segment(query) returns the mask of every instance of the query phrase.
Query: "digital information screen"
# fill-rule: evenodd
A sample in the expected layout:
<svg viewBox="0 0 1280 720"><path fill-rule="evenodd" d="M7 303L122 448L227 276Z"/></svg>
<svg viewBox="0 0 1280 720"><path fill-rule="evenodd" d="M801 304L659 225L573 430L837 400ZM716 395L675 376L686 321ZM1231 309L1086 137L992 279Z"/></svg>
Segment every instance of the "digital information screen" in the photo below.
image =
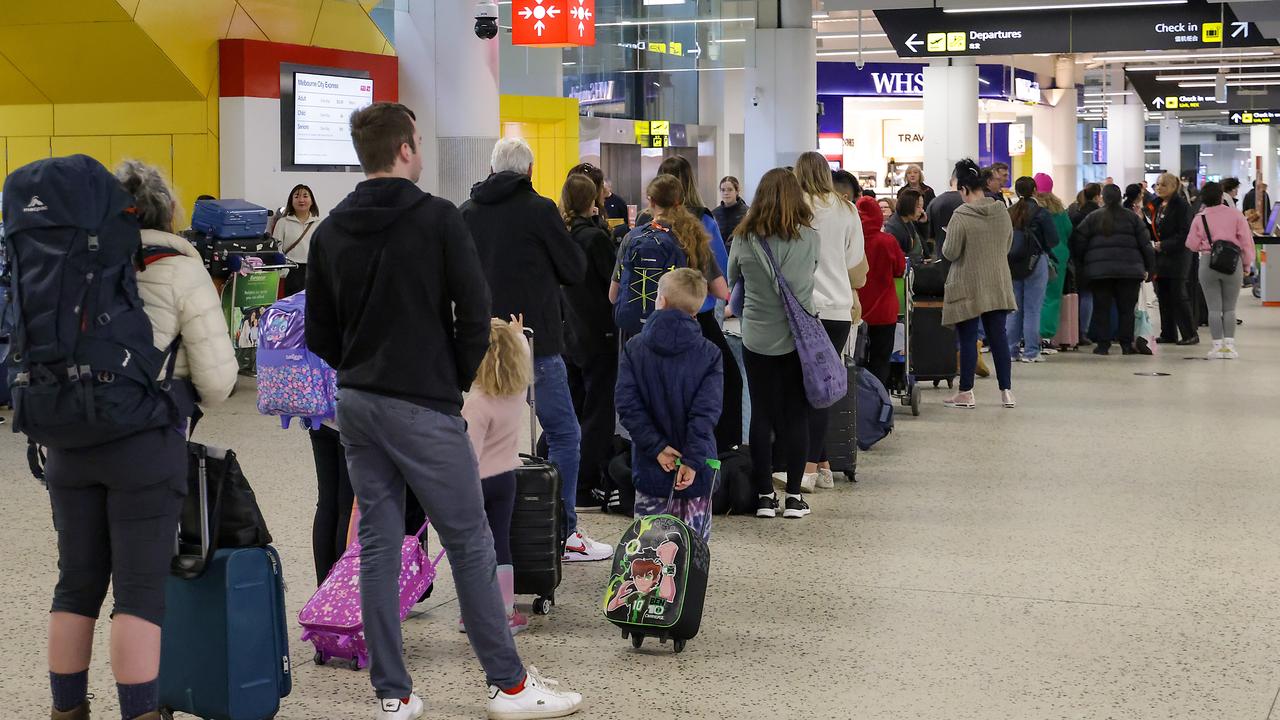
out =
<svg viewBox="0 0 1280 720"><path fill-rule="evenodd" d="M358 160L350 135L350 117L353 112L373 104L373 80L366 78L355 78L297 72L294 76L294 163L298 165L358 165Z"/></svg>

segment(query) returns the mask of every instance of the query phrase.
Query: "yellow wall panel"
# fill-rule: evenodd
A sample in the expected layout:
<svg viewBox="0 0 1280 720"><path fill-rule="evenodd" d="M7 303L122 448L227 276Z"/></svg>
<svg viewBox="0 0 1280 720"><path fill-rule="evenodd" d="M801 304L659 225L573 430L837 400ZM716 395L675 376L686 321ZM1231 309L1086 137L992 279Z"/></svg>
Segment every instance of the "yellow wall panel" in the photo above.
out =
<svg viewBox="0 0 1280 720"><path fill-rule="evenodd" d="M173 168L172 181L183 209L183 218L188 218L196 197L202 194L218 195L218 186L210 181L208 143L208 133L197 135L173 135Z"/></svg>
<svg viewBox="0 0 1280 720"><path fill-rule="evenodd" d="M218 136L220 132L220 113L219 80L218 73L216 73L210 85L206 102L206 109L205 113L206 119L206 131Z"/></svg>
<svg viewBox="0 0 1280 720"><path fill-rule="evenodd" d="M310 43L323 0L238 0L239 4L271 41L306 45Z"/></svg>
<svg viewBox="0 0 1280 720"><path fill-rule="evenodd" d="M109 137L103 136L72 136L60 137L56 136L51 139L51 147L52 155L56 157L77 154L84 154L92 157L110 168L114 166L111 157L111 142Z"/></svg>
<svg viewBox="0 0 1280 720"><path fill-rule="evenodd" d="M237 4L227 31L226 37L232 39L242 39L267 40L267 36L242 7Z"/></svg>
<svg viewBox="0 0 1280 720"><path fill-rule="evenodd" d="M136 13L140 0L115 0L124 10L131 17Z"/></svg>
<svg viewBox="0 0 1280 720"><path fill-rule="evenodd" d="M207 175L206 180L206 186L213 189L208 194L221 197L220 186L220 153L219 138L210 132L207 137L207 158L205 166Z"/></svg>
<svg viewBox="0 0 1280 720"><path fill-rule="evenodd" d="M139 26L130 22L91 22L54 25L0 26L0 47L7 58L53 102L129 102L182 99L204 100L204 85L198 89L183 75ZM57 3L40 3L41 8Z"/></svg>
<svg viewBox="0 0 1280 720"><path fill-rule="evenodd" d="M513 121L523 116L523 97L507 95L500 95L499 102L499 109L500 117L505 121Z"/></svg>
<svg viewBox="0 0 1280 720"><path fill-rule="evenodd" d="M5 138L0 137L0 178L7 177L7 142Z"/></svg>
<svg viewBox="0 0 1280 720"><path fill-rule="evenodd" d="M7 163L8 169L13 170L36 160L47 158L51 156L50 139L46 137L9 137L7 144Z"/></svg>
<svg viewBox="0 0 1280 720"><path fill-rule="evenodd" d="M15 104L46 103L50 101L13 63L0 54L0 96L6 104ZM5 130L0 126L0 134Z"/></svg>
<svg viewBox="0 0 1280 720"><path fill-rule="evenodd" d="M45 105L6 105L0 106L0 136L48 136L54 134L53 105Z"/></svg>
<svg viewBox="0 0 1280 720"><path fill-rule="evenodd" d="M121 103L63 104L55 106L55 135L124 135L133 134L146 135L179 133L196 134L207 131L207 103L203 100L191 102Z"/></svg>
<svg viewBox="0 0 1280 720"><path fill-rule="evenodd" d="M310 43L316 46L379 54L385 46L387 40L362 7L343 0L325 0Z"/></svg>
<svg viewBox="0 0 1280 720"><path fill-rule="evenodd" d="M142 0L133 19L169 59L202 93L208 87L217 67L217 41L223 37L238 7L235 0Z"/></svg>
<svg viewBox="0 0 1280 720"><path fill-rule="evenodd" d="M22 2L6 0L0 13L0 26L8 26L82 22L100 22L127 21L131 14L117 0L57 0L53 2Z"/></svg>
<svg viewBox="0 0 1280 720"><path fill-rule="evenodd" d="M171 182L173 177L173 143L171 135L160 135L146 136L139 135L135 136L111 136L111 167L118 165L122 160L131 159L140 160L159 168Z"/></svg>

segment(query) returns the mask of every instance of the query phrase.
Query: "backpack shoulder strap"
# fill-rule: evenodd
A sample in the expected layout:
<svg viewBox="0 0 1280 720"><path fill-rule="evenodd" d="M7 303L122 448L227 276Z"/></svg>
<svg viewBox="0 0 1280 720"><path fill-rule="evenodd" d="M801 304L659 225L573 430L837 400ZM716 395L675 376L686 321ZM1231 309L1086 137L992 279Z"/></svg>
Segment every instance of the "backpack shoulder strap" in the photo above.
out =
<svg viewBox="0 0 1280 720"><path fill-rule="evenodd" d="M165 258L182 256L182 253L176 251L169 248L165 248L152 246L143 246L140 251L141 261L144 267L148 267L154 263Z"/></svg>

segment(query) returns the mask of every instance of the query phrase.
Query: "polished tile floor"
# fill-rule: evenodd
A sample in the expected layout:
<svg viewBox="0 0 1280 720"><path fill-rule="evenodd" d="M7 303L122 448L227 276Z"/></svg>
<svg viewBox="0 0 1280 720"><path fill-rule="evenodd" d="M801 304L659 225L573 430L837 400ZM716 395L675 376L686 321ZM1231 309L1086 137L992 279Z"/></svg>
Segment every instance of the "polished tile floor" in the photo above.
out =
<svg viewBox="0 0 1280 720"><path fill-rule="evenodd" d="M922 416L899 415L896 432L863 458L859 483L812 495L813 514L804 521L717 518L714 527L712 577L702 632L679 657L657 644L636 652L599 614L606 564L568 566L556 609L518 639L525 659L587 695L584 718L746 718L1262 720L1280 716L1280 481L1280 314L1245 298L1239 362L1184 360L1207 350L1179 348L1150 359L1059 354L1045 364L1015 366L1018 410L999 409L993 380L979 381L977 411L944 410L943 391L926 390ZM0 686L5 718L45 717L48 700L44 655L44 617L56 573L54 540L45 492L28 476L20 437L0 436L4 499L0 506L0 638ZM291 618L311 594L310 515L316 490L306 437L256 413L250 393L244 391L202 425L202 440L237 448L285 559ZM430 718L482 718L483 676L456 624L457 610L447 572L424 614L405 623L406 650ZM295 688L277 717L287 720L373 717L367 673L311 664L311 651L294 633ZM102 718L117 716L103 637L99 641L90 684ZM616 540L625 523L615 516L585 515L581 524L599 540Z"/></svg>

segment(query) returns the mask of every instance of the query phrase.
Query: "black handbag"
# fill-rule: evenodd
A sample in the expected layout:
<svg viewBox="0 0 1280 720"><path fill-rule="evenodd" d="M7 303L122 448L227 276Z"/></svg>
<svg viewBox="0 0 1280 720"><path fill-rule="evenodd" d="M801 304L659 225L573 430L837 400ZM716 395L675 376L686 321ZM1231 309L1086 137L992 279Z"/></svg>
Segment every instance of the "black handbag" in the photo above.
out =
<svg viewBox="0 0 1280 720"><path fill-rule="evenodd" d="M1206 238L1211 241L1209 268L1217 272L1228 275L1234 275L1239 265L1241 254L1239 246L1228 241L1220 240L1213 241L1206 218L1202 213L1200 218L1204 227Z"/></svg>
<svg viewBox="0 0 1280 720"><path fill-rule="evenodd" d="M244 475L234 452L210 447L199 443L188 442L188 491L180 516L176 553L171 565L171 573L185 579L200 577L217 548L264 547L273 541L253 491Z"/></svg>

